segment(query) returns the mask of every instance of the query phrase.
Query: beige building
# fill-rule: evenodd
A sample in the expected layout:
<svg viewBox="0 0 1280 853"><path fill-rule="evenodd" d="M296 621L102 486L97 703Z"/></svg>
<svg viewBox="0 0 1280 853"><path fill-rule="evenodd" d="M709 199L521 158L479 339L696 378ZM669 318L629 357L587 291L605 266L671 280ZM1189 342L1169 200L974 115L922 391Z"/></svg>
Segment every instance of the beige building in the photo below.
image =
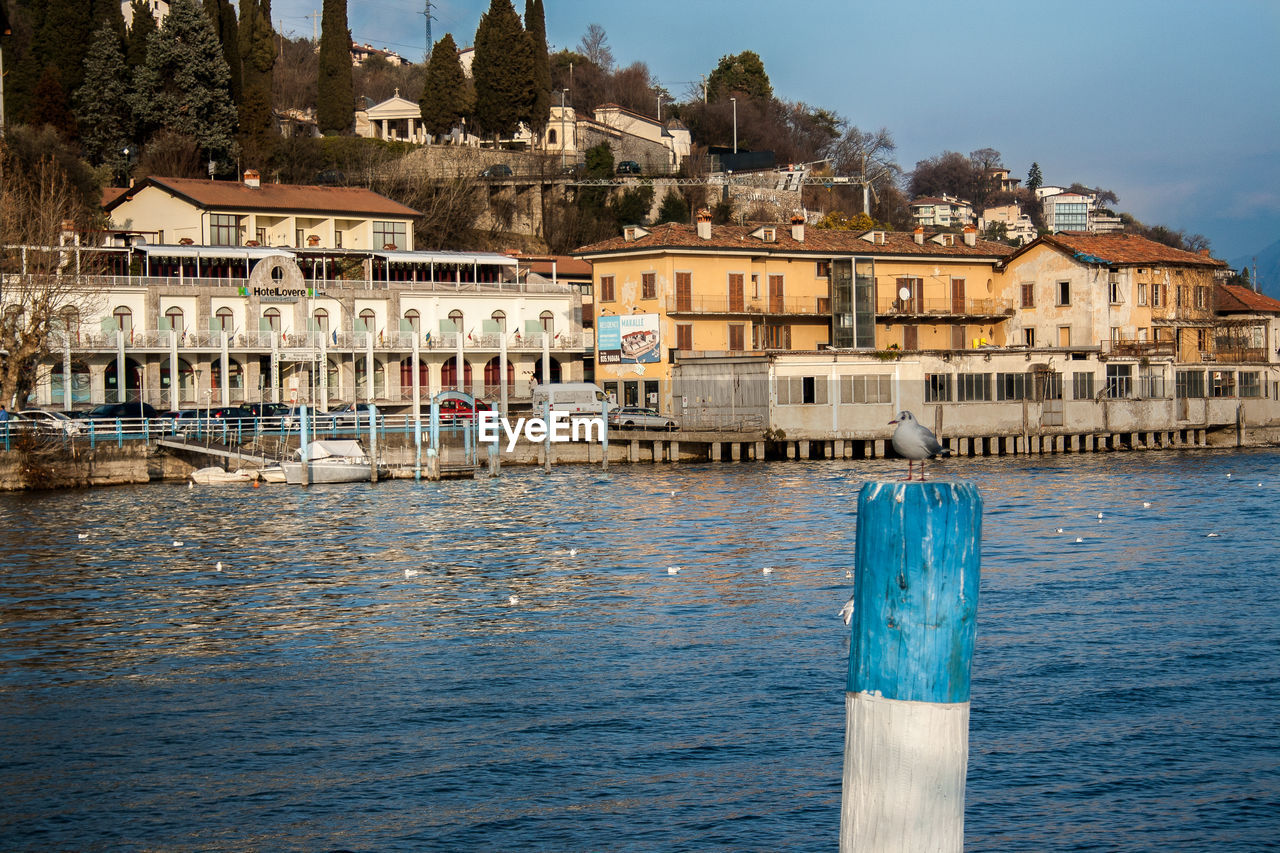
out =
<svg viewBox="0 0 1280 853"><path fill-rule="evenodd" d="M150 242L210 246L258 246L363 250L413 250L413 223L419 214L411 208L363 188L261 183L257 172L249 170L242 182L156 177L149 177L133 187L108 191L104 206L114 229L144 235Z"/></svg>

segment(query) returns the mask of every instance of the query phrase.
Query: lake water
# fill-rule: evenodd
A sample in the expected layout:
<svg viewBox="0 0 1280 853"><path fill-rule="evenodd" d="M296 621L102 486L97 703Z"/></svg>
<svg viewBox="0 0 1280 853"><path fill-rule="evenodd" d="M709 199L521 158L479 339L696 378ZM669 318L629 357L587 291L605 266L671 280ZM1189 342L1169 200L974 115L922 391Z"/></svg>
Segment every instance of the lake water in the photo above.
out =
<svg viewBox="0 0 1280 853"><path fill-rule="evenodd" d="M833 462L560 468L551 474L508 468L499 480L293 488L150 486L0 497L0 848L7 850L835 850L839 822L848 632L837 614L850 592L857 492L863 481L901 476L901 462ZM966 828L967 850L1265 850L1280 841L1280 453L1203 451L953 460L929 470L979 484L985 501L981 596L973 678Z"/></svg>

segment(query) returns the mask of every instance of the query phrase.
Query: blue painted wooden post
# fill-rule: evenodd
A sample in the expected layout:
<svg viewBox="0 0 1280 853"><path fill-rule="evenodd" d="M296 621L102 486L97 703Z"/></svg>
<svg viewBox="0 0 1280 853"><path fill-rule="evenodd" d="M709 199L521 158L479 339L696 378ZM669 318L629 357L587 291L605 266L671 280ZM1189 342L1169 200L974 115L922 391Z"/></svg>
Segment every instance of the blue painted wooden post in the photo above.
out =
<svg viewBox="0 0 1280 853"><path fill-rule="evenodd" d="M603 426L602 431L602 470L607 471L608 467L609 444L608 440L609 426L608 420L609 406L609 402L607 398L601 401L602 419Z"/></svg>
<svg viewBox="0 0 1280 853"><path fill-rule="evenodd" d="M967 762L971 662L976 628L979 581L982 501L975 485L949 482L905 483L865 483L859 494L854 591L855 598L846 699L846 734L840 838L840 851L962 851L965 774Z"/></svg>
<svg viewBox="0 0 1280 853"><path fill-rule="evenodd" d="M307 449L309 432L308 413L308 407L304 404L299 407L300 419L300 450L299 455L301 478L301 485L305 487L309 484L309 453Z"/></svg>
<svg viewBox="0 0 1280 853"><path fill-rule="evenodd" d="M420 410L415 409L414 418L414 432L415 454L414 477L415 482L420 482L421 478L422 444L422 428L420 414Z"/></svg>

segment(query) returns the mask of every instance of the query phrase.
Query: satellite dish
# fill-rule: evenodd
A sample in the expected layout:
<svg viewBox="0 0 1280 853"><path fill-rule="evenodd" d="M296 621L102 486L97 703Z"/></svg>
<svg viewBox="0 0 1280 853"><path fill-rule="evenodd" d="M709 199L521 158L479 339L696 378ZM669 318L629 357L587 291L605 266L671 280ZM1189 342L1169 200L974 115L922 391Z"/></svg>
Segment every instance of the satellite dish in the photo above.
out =
<svg viewBox="0 0 1280 853"><path fill-rule="evenodd" d="M903 286L898 292L900 299L904 301L911 299L911 290L907 287Z"/></svg>

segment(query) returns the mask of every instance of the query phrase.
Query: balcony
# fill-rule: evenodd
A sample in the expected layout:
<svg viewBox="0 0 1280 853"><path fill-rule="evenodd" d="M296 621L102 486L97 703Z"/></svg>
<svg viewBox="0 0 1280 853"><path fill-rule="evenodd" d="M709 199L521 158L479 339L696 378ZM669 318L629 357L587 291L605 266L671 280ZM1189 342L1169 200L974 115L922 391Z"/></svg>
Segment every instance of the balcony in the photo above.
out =
<svg viewBox="0 0 1280 853"><path fill-rule="evenodd" d="M412 353L415 332L381 332L377 333L344 331L284 332L260 331L231 333L226 336L228 349L238 352L252 351L262 355L277 351L286 358L302 355L312 356L323 350L334 352L366 352L371 342L375 352ZM66 333L54 332L50 338L51 350L56 353L70 348L73 352L116 353L122 337L125 351L167 353L172 350L175 333L168 330L135 330L122 332L77 333L69 342ZM179 352L217 352L222 349L223 332L176 332L176 347ZM554 352L580 352L594 347L594 333L587 332L554 334L548 342L548 349ZM467 335L461 343L466 352L483 351L498 353L502 346L502 334ZM421 352L438 351L453 352L459 347L456 333L423 335L419 348ZM506 347L509 352L542 352L543 346L542 335L506 334Z"/></svg>
<svg viewBox="0 0 1280 853"><path fill-rule="evenodd" d="M1151 341L1121 338L1101 341L1101 354L1110 357L1172 357L1176 355L1176 345L1171 341Z"/></svg>
<svg viewBox="0 0 1280 853"><path fill-rule="evenodd" d="M667 311L671 315L714 315L747 316L784 315L796 316L829 317L831 312L829 297L768 298L732 299L727 296L697 296L681 298L676 296L675 306Z"/></svg>
<svg viewBox="0 0 1280 853"><path fill-rule="evenodd" d="M1268 363L1268 354L1265 348L1259 347L1240 347L1226 348L1219 346L1215 352L1216 361L1231 364L1245 364Z"/></svg>
<svg viewBox="0 0 1280 853"><path fill-rule="evenodd" d="M1000 319L1013 314L1013 303L1006 300L954 297L937 299L915 298L911 299L885 298L877 299L877 320L925 319L946 317L989 320Z"/></svg>

